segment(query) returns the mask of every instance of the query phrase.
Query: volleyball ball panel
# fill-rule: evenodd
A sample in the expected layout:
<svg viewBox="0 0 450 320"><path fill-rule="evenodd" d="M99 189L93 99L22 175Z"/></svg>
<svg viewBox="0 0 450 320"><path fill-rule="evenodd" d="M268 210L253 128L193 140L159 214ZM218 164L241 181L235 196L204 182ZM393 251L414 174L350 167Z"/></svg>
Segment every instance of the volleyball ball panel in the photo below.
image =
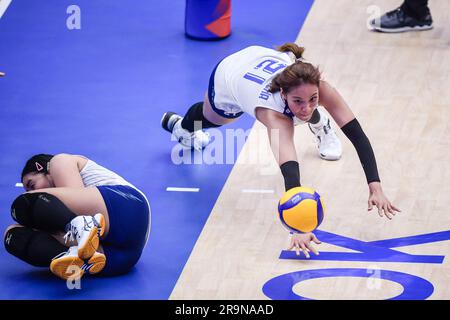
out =
<svg viewBox="0 0 450 320"><path fill-rule="evenodd" d="M283 225L290 231L298 233L309 233L316 229L322 223L324 215L324 209L323 200L319 194L314 189L306 187L297 187L289 190L281 197L278 208L279 217Z"/></svg>

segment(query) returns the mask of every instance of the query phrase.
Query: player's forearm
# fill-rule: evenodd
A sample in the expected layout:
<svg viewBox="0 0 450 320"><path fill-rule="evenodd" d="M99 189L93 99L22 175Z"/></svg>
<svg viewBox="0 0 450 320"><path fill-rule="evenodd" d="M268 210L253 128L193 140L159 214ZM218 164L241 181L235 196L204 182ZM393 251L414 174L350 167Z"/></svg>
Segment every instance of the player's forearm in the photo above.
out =
<svg viewBox="0 0 450 320"><path fill-rule="evenodd" d="M356 150L363 168L368 184L370 184L373 182L380 182L375 156L371 145L369 140L365 134L356 118L355 118L341 128L344 133L352 143Z"/></svg>
<svg viewBox="0 0 450 320"><path fill-rule="evenodd" d="M277 134L275 135L273 134L273 130L268 130L269 134L269 138L272 150L279 166L284 179L286 191L292 188L296 187L301 186L300 181L300 175L299 164L297 160L295 145L293 139L293 132L290 130L276 130Z"/></svg>
<svg viewBox="0 0 450 320"><path fill-rule="evenodd" d="M284 178L285 186L285 190L287 191L295 187L297 187L301 186L300 180L300 176L299 163L296 161L288 161L280 165L280 167L282 174Z"/></svg>

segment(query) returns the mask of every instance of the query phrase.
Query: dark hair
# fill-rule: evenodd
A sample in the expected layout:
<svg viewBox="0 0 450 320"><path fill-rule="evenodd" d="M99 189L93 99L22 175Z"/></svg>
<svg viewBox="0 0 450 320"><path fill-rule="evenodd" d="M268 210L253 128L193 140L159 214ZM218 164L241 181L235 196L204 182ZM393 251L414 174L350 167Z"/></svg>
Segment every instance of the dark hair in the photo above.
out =
<svg viewBox="0 0 450 320"><path fill-rule="evenodd" d="M321 78L321 73L319 69L311 64L300 60L298 60L294 63L287 67L272 80L270 87L269 92L274 93L282 89L286 93L290 91L294 87L307 83L319 86ZM276 49L281 52L292 52L297 59L301 59L305 49L293 43L286 43Z"/></svg>
<svg viewBox="0 0 450 320"><path fill-rule="evenodd" d="M22 171L21 177L21 181L22 181L24 176L27 174L35 172L47 174L48 172L48 165L50 161L53 157L53 155L47 154L38 154L33 156L28 160L27 161Z"/></svg>

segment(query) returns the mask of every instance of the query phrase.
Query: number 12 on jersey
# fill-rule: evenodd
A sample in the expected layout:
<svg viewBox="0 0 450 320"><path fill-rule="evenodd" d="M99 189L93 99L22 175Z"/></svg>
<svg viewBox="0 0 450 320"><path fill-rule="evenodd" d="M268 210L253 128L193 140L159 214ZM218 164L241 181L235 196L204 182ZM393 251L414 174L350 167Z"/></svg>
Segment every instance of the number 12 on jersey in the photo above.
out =
<svg viewBox="0 0 450 320"><path fill-rule="evenodd" d="M266 80L265 74L271 75L275 73L277 71L286 67L287 65L276 60L269 59L263 61L257 65L254 69L258 71L263 71L259 75L251 72L247 72L244 76L244 78L257 83L259 84L263 84Z"/></svg>

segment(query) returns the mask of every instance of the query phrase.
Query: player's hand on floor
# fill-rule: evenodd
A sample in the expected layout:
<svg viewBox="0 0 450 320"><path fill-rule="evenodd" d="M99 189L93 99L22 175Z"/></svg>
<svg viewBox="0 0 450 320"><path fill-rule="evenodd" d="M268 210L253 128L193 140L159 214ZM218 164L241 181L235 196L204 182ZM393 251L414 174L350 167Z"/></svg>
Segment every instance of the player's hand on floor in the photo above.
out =
<svg viewBox="0 0 450 320"><path fill-rule="evenodd" d="M304 253L306 258L310 258L310 252L312 252L316 255L319 255L319 253L316 249L312 244L312 242L319 244L321 243L316 236L312 233L308 233L302 234L295 233L291 235L291 240L290 247L287 249L290 250L295 249L297 255L300 255L300 250Z"/></svg>
<svg viewBox="0 0 450 320"><path fill-rule="evenodd" d="M378 210L380 217L386 216L390 220L395 216L396 212L402 212L393 205L387 198L384 194L381 188L381 184L378 182L372 182L369 186L370 193L368 203L368 211L372 210L375 205Z"/></svg>

